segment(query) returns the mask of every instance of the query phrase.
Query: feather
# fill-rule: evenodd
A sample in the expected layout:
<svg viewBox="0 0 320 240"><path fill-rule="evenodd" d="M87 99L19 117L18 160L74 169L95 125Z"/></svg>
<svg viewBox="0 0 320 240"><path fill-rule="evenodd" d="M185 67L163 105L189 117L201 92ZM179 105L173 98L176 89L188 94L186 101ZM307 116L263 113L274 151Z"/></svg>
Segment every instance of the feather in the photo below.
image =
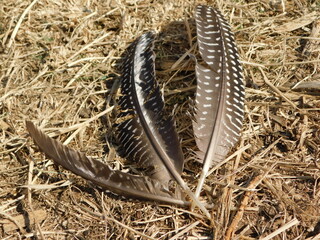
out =
<svg viewBox="0 0 320 240"><path fill-rule="evenodd" d="M203 161L203 167L195 195L199 196L202 186L210 168L215 165L224 160L229 151L239 139L244 115L244 87L241 66L239 62L239 57L234 38L229 25L219 11L210 6L197 6L195 15L197 32L197 40L200 54L203 60L204 64L196 63L197 86L196 97L196 112L193 127L197 145L199 150L198 158Z"/></svg>
<svg viewBox="0 0 320 240"><path fill-rule="evenodd" d="M169 203L179 205L188 205L189 203L177 198L167 190L164 187L159 181L146 177L133 175L116 170L111 169L108 165L98 160L88 158L83 153L74 150L49 137L49 136L44 133L31 122L27 120L26 125L29 132L34 141L42 151L56 163L68 170L96 184L104 189L112 191L112 192L123 196L144 199Z"/></svg>
<svg viewBox="0 0 320 240"><path fill-rule="evenodd" d="M167 167L172 166L174 172L180 176L182 172L184 160L180 144L172 117L164 117L164 102L161 95L160 90L155 78L153 47L154 35L152 32L147 32L130 45L122 68L122 76L120 84L121 92L118 102L120 109L117 119L116 130L116 135L125 157L136 163L140 167L144 169L146 174L151 177L165 183L172 179L170 172Z"/></svg>
<svg viewBox="0 0 320 240"><path fill-rule="evenodd" d="M210 215L205 207L198 200L181 177L184 160L177 134L172 118L164 116L164 102L158 85L155 80L155 76L153 48L154 34L148 31L139 38L130 46L122 68L122 76L120 85L121 93L118 103L120 107L120 112L118 116L116 128L118 140L121 144L126 157L137 163L140 167L145 168L145 173L152 178L166 184L173 178L191 198L200 209L210 218Z"/></svg>

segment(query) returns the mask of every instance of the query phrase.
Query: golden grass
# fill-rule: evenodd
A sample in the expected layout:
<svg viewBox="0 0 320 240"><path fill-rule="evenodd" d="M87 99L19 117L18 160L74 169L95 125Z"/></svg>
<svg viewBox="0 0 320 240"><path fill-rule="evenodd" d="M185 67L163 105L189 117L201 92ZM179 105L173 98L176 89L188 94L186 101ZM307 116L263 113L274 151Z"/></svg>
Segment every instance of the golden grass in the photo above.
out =
<svg viewBox="0 0 320 240"><path fill-rule="evenodd" d="M274 0L252 1L239 0L197 1L186 0L142 1L132 0L80 1L49 0L18 1L6 0L0 7L0 233L1 239L15 239L36 237L42 239L213 239L320 239L320 167L319 156L320 134L320 101L318 84L293 91L292 86L320 80L320 24L319 19L320 5L317 0ZM246 83L246 116L242 136L233 156L229 161L213 171L206 181L207 194L202 198L209 203L213 203L212 216L216 226L209 226L200 212L191 213L186 209L135 200L127 200L96 188L79 177L54 166L37 148L28 136L25 126L25 120L32 120L49 134L90 156L108 161L115 168L124 169L124 163L116 154L112 138L112 99L106 107L106 101L118 74L119 59L130 42L147 30L155 30L160 33L155 50L157 57L157 75L166 97L167 109L175 115L187 162L183 176L194 190L201 165L193 161L195 149L190 119L185 113L192 111L189 106L194 93L195 79L192 60L187 56L187 52L195 53L195 27L192 19L194 7L199 3L210 4L219 8L229 21L235 34L243 64ZM106 132L107 142L103 139Z"/></svg>

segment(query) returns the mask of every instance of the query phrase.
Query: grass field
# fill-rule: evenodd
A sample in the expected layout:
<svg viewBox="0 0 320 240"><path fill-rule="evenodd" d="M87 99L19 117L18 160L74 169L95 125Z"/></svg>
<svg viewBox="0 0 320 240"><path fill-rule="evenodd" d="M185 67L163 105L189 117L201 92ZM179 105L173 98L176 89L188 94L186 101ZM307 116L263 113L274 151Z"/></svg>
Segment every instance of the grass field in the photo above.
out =
<svg viewBox="0 0 320 240"><path fill-rule="evenodd" d="M153 1L123 0L57 0L53 1L45 0L22 1L3 0L0 4L0 239L240 239L272 239L283 240L306 239L311 240L320 239L320 86L320 2L316 0L226 0L208 1L174 0ZM196 53L196 48L191 49L196 42L193 12L196 4L208 4L220 9L229 21L235 36L243 65L246 84L245 119L241 138L238 144L229 154L236 153L229 161L213 171L206 181L202 200L214 206L210 211L214 224L213 226L197 208L192 213L189 209L149 202L125 199L100 189L79 177L54 165L35 145L26 130L25 120L31 120L48 134L75 149L83 151L88 156L106 161L114 168L137 173L131 165L117 155L111 127L115 120L115 114L112 110L115 97L111 95L112 87L118 78L121 56L132 41L148 30L159 32L155 47L157 77L165 97L167 112L174 115L186 160L183 177L194 191L202 166L194 160L195 144L190 118L195 88L194 62L185 52Z"/></svg>

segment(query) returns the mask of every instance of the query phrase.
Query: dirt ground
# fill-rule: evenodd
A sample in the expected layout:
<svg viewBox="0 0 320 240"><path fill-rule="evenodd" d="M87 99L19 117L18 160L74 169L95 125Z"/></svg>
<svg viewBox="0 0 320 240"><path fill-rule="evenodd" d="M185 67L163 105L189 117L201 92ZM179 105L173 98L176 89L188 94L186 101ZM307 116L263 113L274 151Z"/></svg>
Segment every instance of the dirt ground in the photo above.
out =
<svg viewBox="0 0 320 240"><path fill-rule="evenodd" d="M22 1L2 0L0 4L0 239L246 239L291 239L320 239L320 86L320 2L316 0L232 0L202 1L180 0L146 1L128 0L57 0L53 1L45 0ZM207 179L201 199L214 206L210 210L214 225L210 224L201 211L156 203L123 198L102 190L78 176L56 166L41 153L27 133L25 120L31 120L49 135L75 149L83 151L88 156L106 161L113 167L125 171L135 171L130 164L117 155L111 127L114 121L112 87L118 78L121 56L129 44L144 32L154 30L159 33L155 46L157 78L164 93L167 109L175 117L186 160L183 177L194 191L202 166L194 160L195 144L190 118L195 89L194 61L186 54L196 41L193 13L196 4L209 4L221 10L232 27L240 53L246 83L245 118L241 139L236 147L230 153L230 161L215 169Z"/></svg>

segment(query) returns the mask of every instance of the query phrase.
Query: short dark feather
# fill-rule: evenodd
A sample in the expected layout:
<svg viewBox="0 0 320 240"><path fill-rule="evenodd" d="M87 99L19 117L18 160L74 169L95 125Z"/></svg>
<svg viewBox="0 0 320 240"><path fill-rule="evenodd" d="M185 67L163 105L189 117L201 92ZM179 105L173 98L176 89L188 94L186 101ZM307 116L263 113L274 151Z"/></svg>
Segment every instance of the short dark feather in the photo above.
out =
<svg viewBox="0 0 320 240"><path fill-rule="evenodd" d="M27 120L26 125L31 136L40 149L57 164L61 165L66 169L90 181L107 190L109 190L122 196L131 197L156 201L165 202L172 204L183 205L188 205L188 203L180 199L175 198L175 196L167 190L165 188L159 181L145 177L133 175L116 170L112 170L108 165L97 160L88 158L82 153L65 146L48 136L39 129L31 122Z"/></svg>

